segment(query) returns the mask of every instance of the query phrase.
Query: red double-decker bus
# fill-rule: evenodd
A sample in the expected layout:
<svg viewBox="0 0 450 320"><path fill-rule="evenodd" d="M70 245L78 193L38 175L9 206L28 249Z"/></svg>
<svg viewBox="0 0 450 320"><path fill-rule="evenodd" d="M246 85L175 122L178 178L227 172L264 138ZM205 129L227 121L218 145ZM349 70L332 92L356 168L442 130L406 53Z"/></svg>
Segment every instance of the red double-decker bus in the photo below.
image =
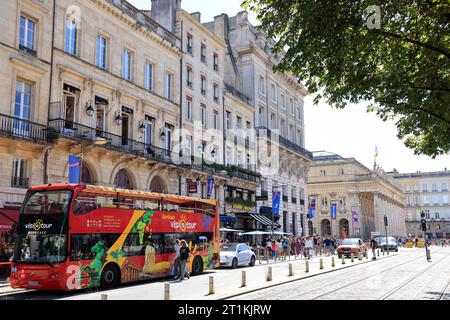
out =
<svg viewBox="0 0 450 320"><path fill-rule="evenodd" d="M219 217L216 200L210 200L140 191L118 189L90 185L50 184L32 187L27 193L21 208L17 230L17 240L11 267L11 287L16 288L25 288L47 290L74 290L96 286L110 287L129 282L160 277L170 276L173 272L175 255L175 245L177 238L186 240L191 251L188 267L189 271L195 275L206 269L220 266L219 255L220 240L219 227Z"/></svg>

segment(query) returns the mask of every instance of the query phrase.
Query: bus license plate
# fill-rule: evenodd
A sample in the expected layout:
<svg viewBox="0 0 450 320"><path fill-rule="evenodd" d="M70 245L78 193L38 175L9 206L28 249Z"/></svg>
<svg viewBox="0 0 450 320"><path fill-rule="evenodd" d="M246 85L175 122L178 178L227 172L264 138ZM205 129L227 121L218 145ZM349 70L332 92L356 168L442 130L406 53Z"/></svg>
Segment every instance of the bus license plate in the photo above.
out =
<svg viewBox="0 0 450 320"><path fill-rule="evenodd" d="M39 284L39 282L35 281L30 281L29 280L28 285L34 286L38 286Z"/></svg>

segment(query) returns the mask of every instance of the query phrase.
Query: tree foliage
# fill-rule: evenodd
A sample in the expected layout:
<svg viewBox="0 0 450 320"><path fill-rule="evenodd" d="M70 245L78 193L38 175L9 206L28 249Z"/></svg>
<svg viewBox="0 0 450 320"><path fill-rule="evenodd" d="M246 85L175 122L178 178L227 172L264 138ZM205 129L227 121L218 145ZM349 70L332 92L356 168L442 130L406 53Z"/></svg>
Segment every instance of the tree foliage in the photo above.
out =
<svg viewBox="0 0 450 320"><path fill-rule="evenodd" d="M245 0L242 4L244 8L255 11L267 36L276 40L274 53L281 53L282 59L276 70L290 72L304 82L310 93L317 93L315 104L321 99L338 108L343 108L349 103L371 101L370 111L374 111L385 121L391 118L396 123L399 139L404 139L406 145L414 150L416 154L425 154L433 157L450 152L450 0ZM374 5L380 9L380 27L376 26L376 13Z"/></svg>

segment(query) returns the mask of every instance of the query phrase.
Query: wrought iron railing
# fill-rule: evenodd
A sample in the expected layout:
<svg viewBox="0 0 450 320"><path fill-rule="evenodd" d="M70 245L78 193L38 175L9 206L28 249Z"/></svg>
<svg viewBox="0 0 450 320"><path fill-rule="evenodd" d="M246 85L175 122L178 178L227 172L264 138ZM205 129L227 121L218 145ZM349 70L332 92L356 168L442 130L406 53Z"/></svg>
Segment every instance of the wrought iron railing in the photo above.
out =
<svg viewBox="0 0 450 320"><path fill-rule="evenodd" d="M125 137L101 130L83 125L70 121L62 119L53 119L49 121L49 126L55 129L60 134L67 137L99 143L106 142L105 147L113 148L120 151L134 154L140 156L157 160L163 162L172 163L174 158L179 155L169 150L168 150Z"/></svg>
<svg viewBox="0 0 450 320"><path fill-rule="evenodd" d="M29 186L29 178L20 177L14 176L12 176L11 179L11 187L16 188L23 188L27 189Z"/></svg>
<svg viewBox="0 0 450 320"><path fill-rule="evenodd" d="M288 139L283 137L280 135L278 135L278 139L279 144L312 160L313 158L313 153L293 142ZM256 128L258 137L263 136L263 135L268 139L272 139L275 135L272 131L271 129L261 126Z"/></svg>
<svg viewBox="0 0 450 320"><path fill-rule="evenodd" d="M30 140L35 142L46 143L48 136L48 127L42 124L37 123L32 121L0 113L0 132L9 136Z"/></svg>
<svg viewBox="0 0 450 320"><path fill-rule="evenodd" d="M224 83L225 92L226 91L228 92L232 95L240 100L246 104L250 106L252 106L252 99L248 97L238 90L231 85L226 83Z"/></svg>

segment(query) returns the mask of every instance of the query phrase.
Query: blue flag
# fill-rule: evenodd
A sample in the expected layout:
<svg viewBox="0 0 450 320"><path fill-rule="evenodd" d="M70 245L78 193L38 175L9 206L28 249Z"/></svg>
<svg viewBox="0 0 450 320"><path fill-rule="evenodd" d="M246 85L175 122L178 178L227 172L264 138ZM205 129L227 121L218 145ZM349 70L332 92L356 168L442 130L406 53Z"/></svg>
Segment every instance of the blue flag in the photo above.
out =
<svg viewBox="0 0 450 320"><path fill-rule="evenodd" d="M309 203L309 218L313 218L315 217L316 203L316 199L311 199Z"/></svg>
<svg viewBox="0 0 450 320"><path fill-rule="evenodd" d="M331 218L334 220L336 220L336 209L337 205L336 203L332 203L331 208Z"/></svg>
<svg viewBox="0 0 450 320"><path fill-rule="evenodd" d="M69 170L69 183L74 184L79 184L80 182L80 167L81 159L78 157L71 155L69 155L69 164L68 162Z"/></svg>
<svg viewBox="0 0 450 320"><path fill-rule="evenodd" d="M214 185L214 180L215 182L214 178L210 178L208 179L208 183L207 198L210 199L211 197L212 192Z"/></svg>
<svg viewBox="0 0 450 320"><path fill-rule="evenodd" d="M280 193L278 190L277 192L273 192L272 208L273 210L274 217L279 217L280 198Z"/></svg>

